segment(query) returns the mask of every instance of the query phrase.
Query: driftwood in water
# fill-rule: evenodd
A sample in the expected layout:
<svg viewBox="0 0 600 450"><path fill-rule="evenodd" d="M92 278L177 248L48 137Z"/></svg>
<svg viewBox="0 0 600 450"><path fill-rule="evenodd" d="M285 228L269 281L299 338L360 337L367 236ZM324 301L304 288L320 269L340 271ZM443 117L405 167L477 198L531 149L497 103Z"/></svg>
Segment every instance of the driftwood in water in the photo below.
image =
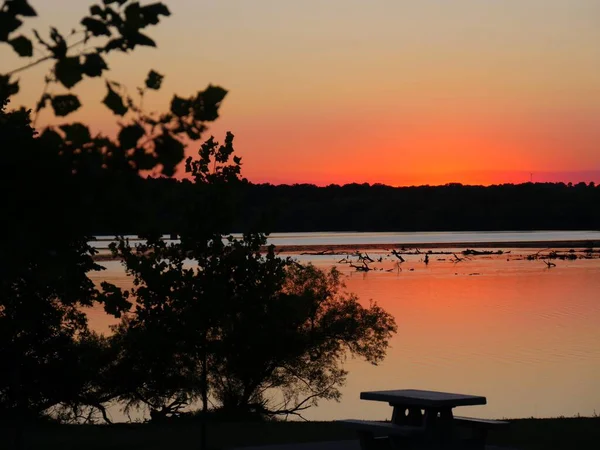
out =
<svg viewBox="0 0 600 450"><path fill-rule="evenodd" d="M348 256L339 262L346 260L345 261L349 264L349 266L355 269L356 271L367 272L375 269L369 266L370 263L376 262L366 253L363 254L356 250L356 253L352 255L346 255ZM350 259L352 256L357 257L358 261L361 265L354 264ZM379 262L383 261L380 257Z"/></svg>
<svg viewBox="0 0 600 450"><path fill-rule="evenodd" d="M344 253L342 253L336 252L330 249L326 250L313 252L302 252L301 255L310 255L314 256L331 255L339 255Z"/></svg>
<svg viewBox="0 0 600 450"><path fill-rule="evenodd" d="M456 263L464 261L464 258L459 258L454 252L453 254L454 258L455 258L453 262Z"/></svg>
<svg viewBox="0 0 600 450"><path fill-rule="evenodd" d="M480 250L482 251L467 248L467 249L461 252L464 256L470 256L491 255L500 255L504 254L503 250L492 251L484 250Z"/></svg>
<svg viewBox="0 0 600 450"><path fill-rule="evenodd" d="M415 251L409 251L402 247L401 251L394 250L390 250L390 254L395 256L400 259L402 254L403 255L420 255L424 253L418 249L415 249ZM426 253L430 255L450 255L454 252L448 251L438 251L428 250Z"/></svg>
<svg viewBox="0 0 600 450"><path fill-rule="evenodd" d="M356 271L367 272L373 270L373 269L366 264L365 264L361 266L355 265L351 263L350 266L351 267L355 269Z"/></svg>
<svg viewBox="0 0 600 450"><path fill-rule="evenodd" d="M406 262L405 261L405 260L399 252L395 250L391 250L391 254L395 256L395 257L399 259L400 263Z"/></svg>
<svg viewBox="0 0 600 450"><path fill-rule="evenodd" d="M367 261L372 263L375 262L365 251L364 255L359 252L357 252L357 257L358 255L359 260L363 261Z"/></svg>
<svg viewBox="0 0 600 450"><path fill-rule="evenodd" d="M526 260L535 260L539 259L548 260L556 259L563 260L576 260L579 258L584 258L589 259L588 254L578 256L575 250L571 249L567 252L560 252L555 250L549 249L545 249L550 251L546 254L541 253L545 250L541 250L533 254L527 255Z"/></svg>

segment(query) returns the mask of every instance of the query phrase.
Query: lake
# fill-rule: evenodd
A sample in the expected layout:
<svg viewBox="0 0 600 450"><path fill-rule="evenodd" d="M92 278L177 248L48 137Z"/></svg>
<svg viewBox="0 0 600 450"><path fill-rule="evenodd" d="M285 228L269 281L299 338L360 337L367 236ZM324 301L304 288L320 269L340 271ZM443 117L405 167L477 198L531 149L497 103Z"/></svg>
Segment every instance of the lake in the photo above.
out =
<svg viewBox="0 0 600 450"><path fill-rule="evenodd" d="M434 244L470 243L494 242L498 243L509 242L528 242L537 241L541 242L580 241L600 241L600 231L560 231L546 230L544 231L499 231L429 232L327 232L297 233L271 233L268 238L268 243L275 245L293 245L297 246L328 245L386 244L406 245L423 243ZM107 249L113 238L109 236L98 236L96 241L92 242L93 246L100 250ZM138 240L136 236L124 236L132 241ZM242 235L232 234L238 238Z"/></svg>
<svg viewBox="0 0 600 450"><path fill-rule="evenodd" d="M463 256L464 247L452 247L451 243L490 242L600 240L600 231L522 233L311 233L274 235L271 239L280 245L368 244L397 242L407 244L404 263L397 265L396 258L385 250L369 250L368 255L376 261L369 272L358 272L347 264L339 262L344 255L293 255L298 259L325 268L335 265L345 274L347 289L357 294L363 303L373 300L396 317L398 329L384 362L376 367L358 360L348 360L346 364L349 374L341 402L324 402L304 414L309 420L328 420L346 418L390 418L391 410L385 403L359 401L359 392L366 390L413 388L485 395L489 401L487 406L459 408L458 414L490 418L545 417L591 415L600 411L600 326L600 257L584 258L583 245L575 253L578 259L558 259L534 258L529 255L548 255L551 242L538 249L496 247L487 254ZM117 261L103 261L106 271L92 275L96 281L108 280L126 288L131 283ZM105 332L113 321L99 309L90 311L90 323L94 329ZM410 243L428 242L449 245L432 250L425 265L425 251L408 248Z"/></svg>

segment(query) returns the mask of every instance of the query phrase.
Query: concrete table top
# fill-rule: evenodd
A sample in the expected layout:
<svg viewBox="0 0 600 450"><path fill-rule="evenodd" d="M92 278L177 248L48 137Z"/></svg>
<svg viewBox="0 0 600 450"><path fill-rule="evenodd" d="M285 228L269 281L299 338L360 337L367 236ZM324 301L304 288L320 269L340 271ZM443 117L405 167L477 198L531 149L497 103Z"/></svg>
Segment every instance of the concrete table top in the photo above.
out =
<svg viewBox="0 0 600 450"><path fill-rule="evenodd" d="M486 404L486 398L482 396L478 396L421 390L405 389L407 390L393 390L362 392L359 397L364 400L368 400L388 402L391 405L400 405L413 406L427 408L451 408L459 406L478 405L482 405Z"/></svg>

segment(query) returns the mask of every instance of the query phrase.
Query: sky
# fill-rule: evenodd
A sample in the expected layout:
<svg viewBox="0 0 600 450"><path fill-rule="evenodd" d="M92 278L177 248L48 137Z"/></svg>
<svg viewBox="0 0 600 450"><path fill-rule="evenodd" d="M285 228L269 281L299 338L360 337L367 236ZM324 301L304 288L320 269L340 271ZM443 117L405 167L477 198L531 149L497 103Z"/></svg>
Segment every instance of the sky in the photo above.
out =
<svg viewBox="0 0 600 450"><path fill-rule="evenodd" d="M166 76L161 91L146 98L145 109L166 110L172 95L189 96L213 83L229 90L219 118L203 137L223 140L227 130L234 132L236 150L243 158L243 175L252 182L333 184L358 183L382 183L396 186L450 183L477 184L517 183L531 181L600 182L600 0L295 0L165 0L173 15L147 31L159 48L140 48L130 55L109 56L110 79L121 81L134 92L151 68ZM79 0L29 0L41 17L24 22L23 32L35 28L45 34L50 24L67 34L86 13L91 2ZM117 119L101 102L106 92L102 80L87 80L74 89L86 105L69 118L92 124L93 130L115 134ZM20 75L22 91L15 103L33 106L43 90L41 81L49 66L42 66ZM0 73L24 63L4 48L0 62ZM49 111L39 117L38 125L57 123ZM198 144L188 147L189 155L197 151Z"/></svg>

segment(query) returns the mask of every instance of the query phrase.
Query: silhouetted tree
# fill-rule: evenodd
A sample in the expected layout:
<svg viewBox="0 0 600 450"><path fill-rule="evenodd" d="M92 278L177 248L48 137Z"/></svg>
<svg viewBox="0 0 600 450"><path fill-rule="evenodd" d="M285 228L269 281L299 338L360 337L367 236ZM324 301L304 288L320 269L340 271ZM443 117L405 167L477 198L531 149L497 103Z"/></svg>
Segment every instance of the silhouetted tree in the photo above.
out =
<svg viewBox="0 0 600 450"><path fill-rule="evenodd" d="M148 406L152 418L174 415L200 397L206 413L209 394L228 414L241 415L256 412L264 415L297 414L323 399L337 399L346 374L341 365L347 354L358 355L375 364L382 360L389 339L396 328L393 318L375 305L364 309L353 295L344 294L338 272L325 273L311 266L303 267L291 260L277 257L272 246L265 250L266 234L258 232L247 233L240 239L224 235L231 220L229 196L242 181L240 177L241 159L233 155L233 136L229 133L223 146L210 139L201 146L198 160L188 159L187 169L195 179L194 190L202 200L191 202L184 224L178 231L180 242L168 244L150 235L147 242L132 249L127 240L122 239L112 249L124 262L127 272L135 278L131 294L105 284L108 295L122 296L122 302L130 295L135 298L135 315L125 320L114 338L122 342L123 377L134 377L124 383L132 389L121 397L131 404ZM131 361L143 368L148 370L131 370Z"/></svg>
<svg viewBox="0 0 600 450"><path fill-rule="evenodd" d="M221 328L221 335L211 376L214 396L226 411L242 414L254 411L266 415L301 415L304 410L316 405L321 399L338 400L341 395L338 388L344 384L347 373L342 364L348 355L359 356L376 365L384 358L389 339L396 329L393 318L374 303L368 308L361 306L356 297L343 291L340 275L335 269L325 272L310 265L305 266L289 261L277 260L271 249L263 262L249 264L246 259L232 265L229 297L222 299L228 306ZM279 273L272 269L273 264L278 264Z"/></svg>
<svg viewBox="0 0 600 450"><path fill-rule="evenodd" d="M93 261L95 250L89 245L91 213L98 199L93 195L109 182L121 186L135 185L140 170L154 170L169 177L184 157L184 140L197 140L205 129L205 123L215 120L226 90L212 85L190 97L173 96L168 112L163 114L147 113L140 106L146 93L160 88L163 76L154 70L150 71L143 87L138 89L140 101L134 101L120 84L107 78L108 68L107 56L115 51L128 52L139 46L155 46L154 41L142 31L170 14L167 6L158 2L145 5L129 0L104 0L101 5L91 5L90 14L81 20L81 28L65 36L52 27L47 38L34 30L35 39L44 51L42 55L0 76L0 137L3 153L0 159L3 229L0 239L0 419L14 421L18 432L23 423L51 412L77 418L86 407L104 413L104 404L121 392L108 390L112 346L88 332L84 308L102 302L108 314L118 316L131 305L120 297L100 294L88 276L89 272L103 269ZM122 119L117 139L92 134L86 125L74 122L46 128L39 134L32 127L29 110L23 109L7 111L8 100L20 90L16 74L40 64L51 64L50 70L44 80L44 92L35 108L36 117L48 105L57 117L65 117L78 109L82 102L71 90L87 77L104 77L107 91L103 103ZM25 18L37 15L26 0L5 0L0 7L0 43L7 43L21 58L33 57L33 40L17 32Z"/></svg>
<svg viewBox="0 0 600 450"><path fill-rule="evenodd" d="M121 390L119 385L115 383L115 377L119 375L116 369L119 349L110 339L96 333L86 331L78 336L73 344L75 357L73 367L61 378L61 383L68 387L68 395L64 396L59 403L49 410L50 415L57 418L61 423L94 423L101 421L110 424L112 422L106 410L115 403Z"/></svg>

